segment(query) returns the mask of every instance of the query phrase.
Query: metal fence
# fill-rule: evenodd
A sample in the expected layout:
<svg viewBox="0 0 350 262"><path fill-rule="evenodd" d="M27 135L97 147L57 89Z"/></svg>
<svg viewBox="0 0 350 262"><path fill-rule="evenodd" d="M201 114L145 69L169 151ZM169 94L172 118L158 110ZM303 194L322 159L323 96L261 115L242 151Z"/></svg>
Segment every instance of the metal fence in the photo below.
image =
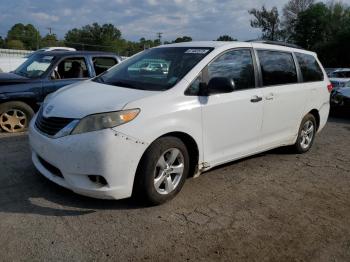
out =
<svg viewBox="0 0 350 262"><path fill-rule="evenodd" d="M3 56L8 57L22 57L29 54L33 52L33 51L24 50L8 49L0 49L0 56L5 57Z"/></svg>

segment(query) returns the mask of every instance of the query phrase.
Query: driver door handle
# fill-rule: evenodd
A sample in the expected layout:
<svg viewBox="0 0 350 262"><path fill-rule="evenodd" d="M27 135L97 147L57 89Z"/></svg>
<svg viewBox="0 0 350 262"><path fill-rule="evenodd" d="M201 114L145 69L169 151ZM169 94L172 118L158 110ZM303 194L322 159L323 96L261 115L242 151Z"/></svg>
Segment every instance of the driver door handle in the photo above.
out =
<svg viewBox="0 0 350 262"><path fill-rule="evenodd" d="M259 96L253 96L250 101L253 103L255 103L259 102L263 100L263 98Z"/></svg>

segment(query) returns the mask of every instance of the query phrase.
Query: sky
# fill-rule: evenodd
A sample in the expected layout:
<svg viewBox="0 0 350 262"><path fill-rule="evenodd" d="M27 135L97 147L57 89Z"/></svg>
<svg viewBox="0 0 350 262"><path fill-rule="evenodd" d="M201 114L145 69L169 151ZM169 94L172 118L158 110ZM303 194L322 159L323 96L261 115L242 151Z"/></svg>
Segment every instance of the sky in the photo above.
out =
<svg viewBox="0 0 350 262"><path fill-rule="evenodd" d="M157 31L163 33L163 40L173 40L177 37L186 35L190 36L195 40L215 40L221 35L228 34L240 40L247 40L256 38L260 35L260 31L250 27L250 16L247 11L252 8L259 8L263 5L269 8L276 6L281 10L287 0L45 0L1 0L0 11L0 35L4 37L14 23L32 23L44 35L49 32L48 28L51 27L53 31L61 40L69 29L97 22L101 24L111 23L121 30L124 39L136 41L143 37L147 39L155 39ZM343 3L350 4L350 0L343 0Z"/></svg>

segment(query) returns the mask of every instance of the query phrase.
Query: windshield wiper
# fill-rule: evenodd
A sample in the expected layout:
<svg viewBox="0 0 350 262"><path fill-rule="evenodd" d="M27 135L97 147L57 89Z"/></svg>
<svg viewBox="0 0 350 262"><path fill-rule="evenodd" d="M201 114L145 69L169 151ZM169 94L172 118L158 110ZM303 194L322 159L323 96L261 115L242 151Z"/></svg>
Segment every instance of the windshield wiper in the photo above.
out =
<svg viewBox="0 0 350 262"><path fill-rule="evenodd" d="M138 88L131 84L127 82L121 81L116 81L114 82L108 83L112 85L119 86L129 88L138 89Z"/></svg>

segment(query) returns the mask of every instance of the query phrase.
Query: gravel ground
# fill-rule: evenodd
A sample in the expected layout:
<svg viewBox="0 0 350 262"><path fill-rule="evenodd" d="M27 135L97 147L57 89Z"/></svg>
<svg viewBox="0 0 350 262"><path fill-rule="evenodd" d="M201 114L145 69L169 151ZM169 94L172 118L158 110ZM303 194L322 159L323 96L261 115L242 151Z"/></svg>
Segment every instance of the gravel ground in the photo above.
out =
<svg viewBox="0 0 350 262"><path fill-rule="evenodd" d="M31 163L26 135L0 135L0 221L0 261L58 261L93 261L100 260L123 261L211 261L215 260L246 261L350 261L350 120L332 118L317 139L312 150L306 155L294 155L283 149L275 150L217 168L195 179L188 179L182 191L173 201L161 206L147 208L138 205L131 200L113 201L95 200L79 196L48 181L37 173Z"/></svg>

